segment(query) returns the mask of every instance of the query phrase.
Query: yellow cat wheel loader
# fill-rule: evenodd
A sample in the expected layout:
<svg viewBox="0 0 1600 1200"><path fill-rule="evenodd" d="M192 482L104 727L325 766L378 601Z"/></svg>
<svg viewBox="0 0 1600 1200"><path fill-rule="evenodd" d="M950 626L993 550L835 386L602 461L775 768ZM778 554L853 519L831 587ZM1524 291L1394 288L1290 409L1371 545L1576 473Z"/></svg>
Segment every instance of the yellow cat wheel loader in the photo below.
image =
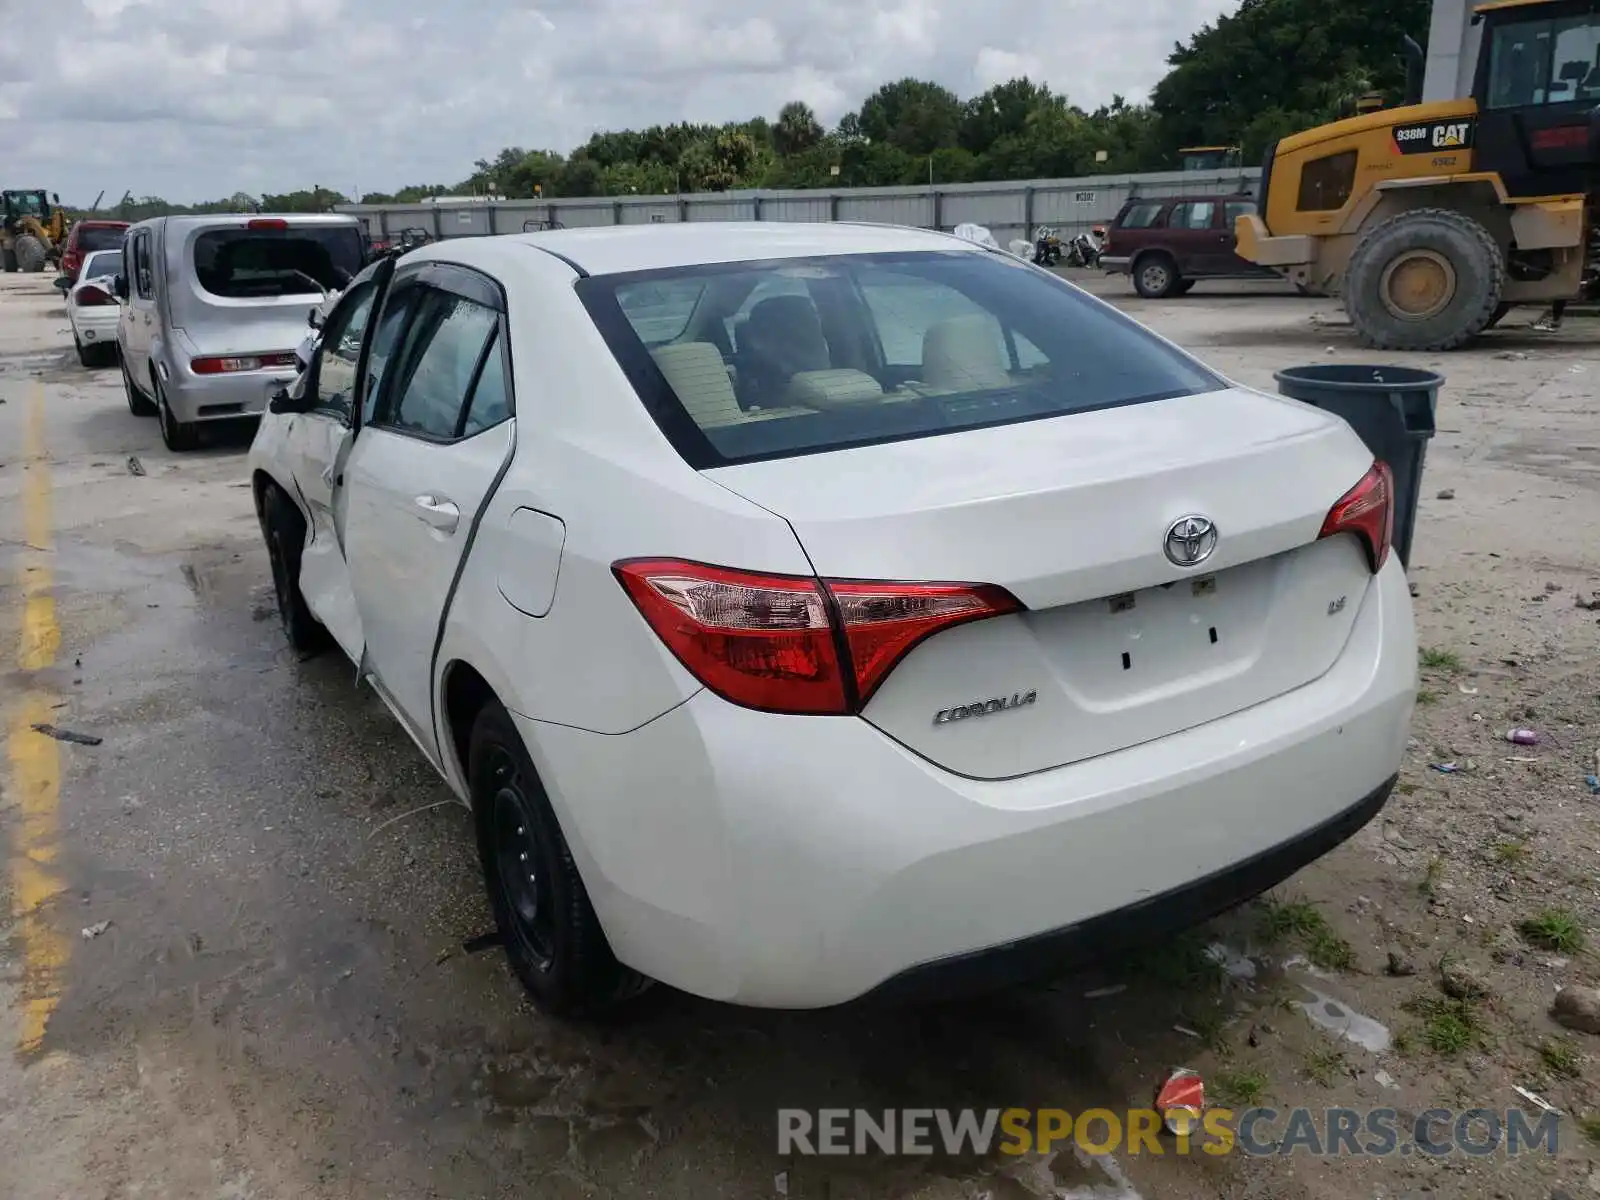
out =
<svg viewBox="0 0 1600 1200"><path fill-rule="evenodd" d="M44 190L0 190L0 264L6 272L41 272L50 261L58 261L68 228L67 216L58 201Z"/></svg>
<svg viewBox="0 0 1600 1200"><path fill-rule="evenodd" d="M1236 221L1237 251L1246 259L1275 269L1304 290L1338 294L1362 343L1378 349L1435 351L1459 348L1499 321L1512 306L1583 298L1594 293L1600 253L1595 217L1600 145L1600 0L1494 0L1473 10L1481 31L1472 96L1421 105L1421 48L1407 39L1412 66L1406 106L1367 112L1280 140L1266 157L1256 212Z"/></svg>

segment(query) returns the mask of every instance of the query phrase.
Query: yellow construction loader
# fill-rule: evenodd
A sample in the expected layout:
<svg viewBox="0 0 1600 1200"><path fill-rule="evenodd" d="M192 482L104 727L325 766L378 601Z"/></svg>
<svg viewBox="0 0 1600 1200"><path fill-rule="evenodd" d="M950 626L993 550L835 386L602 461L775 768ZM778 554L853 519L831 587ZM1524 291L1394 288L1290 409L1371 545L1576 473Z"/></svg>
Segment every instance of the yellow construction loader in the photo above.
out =
<svg viewBox="0 0 1600 1200"><path fill-rule="evenodd" d="M58 262L68 229L67 218L58 198L42 190L0 190L0 263L6 272L41 272L51 260Z"/></svg>
<svg viewBox="0 0 1600 1200"><path fill-rule="evenodd" d="M1437 351L1460 347L1499 321L1513 305L1576 299L1592 294L1597 270L1596 170L1600 163L1600 0L1499 0L1476 7L1474 19L1482 28L1472 96L1421 105L1421 48L1407 39L1412 68L1406 106L1370 111L1284 139L1266 155L1256 213L1237 218L1237 253L1314 292L1338 293L1363 344L1380 349Z"/></svg>

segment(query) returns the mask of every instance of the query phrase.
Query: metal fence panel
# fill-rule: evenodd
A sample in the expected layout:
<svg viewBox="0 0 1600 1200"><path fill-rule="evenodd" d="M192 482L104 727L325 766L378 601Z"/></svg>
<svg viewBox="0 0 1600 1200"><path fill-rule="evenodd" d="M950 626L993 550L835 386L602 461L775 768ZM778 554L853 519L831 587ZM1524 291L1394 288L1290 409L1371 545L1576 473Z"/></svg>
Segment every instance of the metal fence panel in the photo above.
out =
<svg viewBox="0 0 1600 1200"><path fill-rule="evenodd" d="M845 220L951 229L968 222L986 226L1002 244L1016 237L1031 238L1036 227L1049 224L1067 235L1113 219L1128 197L1254 192L1261 172L1248 169L1213 172L1182 172L888 188L745 191L661 197L575 198L402 205L340 205L340 210L361 216L375 235L392 234L416 225L442 238L520 232L525 223L555 222L570 227L728 220L801 221Z"/></svg>

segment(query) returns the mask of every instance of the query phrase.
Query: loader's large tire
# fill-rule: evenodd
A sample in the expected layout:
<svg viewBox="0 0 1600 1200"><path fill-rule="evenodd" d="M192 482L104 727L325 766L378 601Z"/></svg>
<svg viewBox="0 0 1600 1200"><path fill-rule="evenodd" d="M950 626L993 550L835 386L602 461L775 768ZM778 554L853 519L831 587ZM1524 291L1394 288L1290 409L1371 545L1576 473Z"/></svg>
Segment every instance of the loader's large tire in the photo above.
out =
<svg viewBox="0 0 1600 1200"><path fill-rule="evenodd" d="M44 270L48 256L47 248L41 240L31 235L25 234L15 239L15 254L20 269L25 272L36 273Z"/></svg>
<svg viewBox="0 0 1600 1200"><path fill-rule="evenodd" d="M1460 348L1489 326L1500 305L1506 273L1499 245L1480 223L1462 212L1440 209L1417 209L1389 218L1363 235L1350 258L1342 290L1345 308L1363 345L1382 350L1441 351Z"/></svg>

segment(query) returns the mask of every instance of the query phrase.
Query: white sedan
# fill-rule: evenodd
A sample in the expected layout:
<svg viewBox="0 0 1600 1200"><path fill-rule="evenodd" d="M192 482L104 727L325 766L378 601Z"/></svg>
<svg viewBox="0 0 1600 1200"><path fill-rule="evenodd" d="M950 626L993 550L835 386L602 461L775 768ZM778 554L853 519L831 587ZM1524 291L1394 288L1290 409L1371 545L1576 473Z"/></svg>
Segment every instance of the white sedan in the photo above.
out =
<svg viewBox="0 0 1600 1200"><path fill-rule="evenodd" d="M121 249L92 251L84 260L77 281L67 293L67 306L76 353L81 364L86 367L115 365L117 359L117 330L120 310L112 287L112 280L121 269L123 257Z"/></svg>
<svg viewBox="0 0 1600 1200"><path fill-rule="evenodd" d="M1199 921L1270 886L1347 838L1382 808L1400 766L1414 699L1416 651L1407 583L1391 546L1392 478L1343 421L1297 402L1237 387L1099 300L1013 257L934 232L862 225L761 223L571 230L437 243L369 267L335 306L310 369L269 407L250 455L255 495L288 639L301 650L336 642L475 816L483 870L510 963L550 1012L600 1011L655 979L705 997L759 1006L808 1007L1016 980Z"/></svg>

